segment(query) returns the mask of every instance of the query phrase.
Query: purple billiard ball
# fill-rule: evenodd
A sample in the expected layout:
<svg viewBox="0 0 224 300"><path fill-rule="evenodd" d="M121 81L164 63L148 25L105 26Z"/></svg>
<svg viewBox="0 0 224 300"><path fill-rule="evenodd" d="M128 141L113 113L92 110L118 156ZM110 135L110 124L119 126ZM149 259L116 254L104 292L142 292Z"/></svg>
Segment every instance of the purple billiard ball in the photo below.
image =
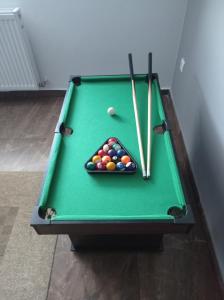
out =
<svg viewBox="0 0 224 300"><path fill-rule="evenodd" d="M110 149L108 152L108 155L111 157L115 156L117 154L115 150L114 149Z"/></svg>

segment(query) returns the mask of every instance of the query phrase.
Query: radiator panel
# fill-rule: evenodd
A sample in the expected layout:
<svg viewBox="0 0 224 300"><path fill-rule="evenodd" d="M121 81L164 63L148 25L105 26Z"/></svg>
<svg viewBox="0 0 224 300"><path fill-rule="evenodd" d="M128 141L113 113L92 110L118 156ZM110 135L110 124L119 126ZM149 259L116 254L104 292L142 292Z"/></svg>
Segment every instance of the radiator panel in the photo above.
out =
<svg viewBox="0 0 224 300"><path fill-rule="evenodd" d="M29 90L38 89L40 80L39 75L34 59L30 44L27 37L24 26L23 26L20 14L19 9L12 10L0 10L0 90L4 91L9 90Z"/></svg>

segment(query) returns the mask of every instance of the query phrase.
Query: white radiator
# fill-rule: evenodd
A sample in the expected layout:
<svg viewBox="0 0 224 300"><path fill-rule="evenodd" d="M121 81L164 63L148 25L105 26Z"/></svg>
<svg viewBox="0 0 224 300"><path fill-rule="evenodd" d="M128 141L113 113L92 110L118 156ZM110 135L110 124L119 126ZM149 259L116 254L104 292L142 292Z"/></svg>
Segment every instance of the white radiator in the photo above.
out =
<svg viewBox="0 0 224 300"><path fill-rule="evenodd" d="M19 9L17 8L15 9L0 9L0 91L21 90L29 90L38 89L40 81L39 75L34 59L30 44L27 37L21 18Z"/></svg>

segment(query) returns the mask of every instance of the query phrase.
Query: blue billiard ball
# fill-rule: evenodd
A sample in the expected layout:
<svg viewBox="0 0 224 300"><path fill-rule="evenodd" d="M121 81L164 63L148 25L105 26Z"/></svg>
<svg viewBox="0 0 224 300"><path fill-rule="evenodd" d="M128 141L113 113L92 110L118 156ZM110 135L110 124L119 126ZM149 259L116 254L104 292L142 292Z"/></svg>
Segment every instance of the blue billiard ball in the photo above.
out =
<svg viewBox="0 0 224 300"><path fill-rule="evenodd" d="M126 154L125 150L121 149L120 148L117 152L117 156L120 157L125 156L123 155L127 155Z"/></svg>
<svg viewBox="0 0 224 300"><path fill-rule="evenodd" d="M114 149L110 149L108 152L108 155L111 157L116 156L116 151Z"/></svg>
<svg viewBox="0 0 224 300"><path fill-rule="evenodd" d="M126 165L126 170L131 171L135 170L136 168L136 167L135 163L131 162L128 162Z"/></svg>
<svg viewBox="0 0 224 300"><path fill-rule="evenodd" d="M124 171L125 170L125 166L122 162L118 162L116 165L116 168L121 171Z"/></svg>

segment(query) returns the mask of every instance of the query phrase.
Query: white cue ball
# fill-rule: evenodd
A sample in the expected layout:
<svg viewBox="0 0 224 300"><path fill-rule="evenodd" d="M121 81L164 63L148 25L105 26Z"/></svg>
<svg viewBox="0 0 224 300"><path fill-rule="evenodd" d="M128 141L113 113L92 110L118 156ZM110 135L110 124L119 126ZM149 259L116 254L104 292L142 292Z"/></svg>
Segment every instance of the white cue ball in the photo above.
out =
<svg viewBox="0 0 224 300"><path fill-rule="evenodd" d="M115 107L110 107L107 109L107 113L112 116L113 115L117 114L116 113L115 109L113 108Z"/></svg>

